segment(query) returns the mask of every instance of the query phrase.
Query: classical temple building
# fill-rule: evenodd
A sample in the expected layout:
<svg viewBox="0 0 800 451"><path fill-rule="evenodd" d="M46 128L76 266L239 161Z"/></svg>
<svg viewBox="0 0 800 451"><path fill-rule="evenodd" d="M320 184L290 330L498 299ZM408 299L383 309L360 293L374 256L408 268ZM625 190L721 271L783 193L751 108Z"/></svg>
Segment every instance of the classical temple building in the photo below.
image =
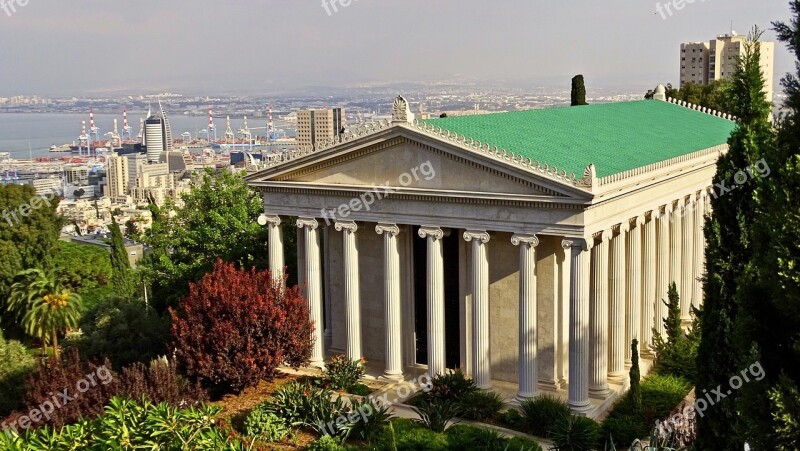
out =
<svg viewBox="0 0 800 451"><path fill-rule="evenodd" d="M701 281L704 269L703 215L708 211L715 165L736 122L728 115L664 98L662 89L651 100L425 120L416 120L402 96L395 100L392 120L359 127L333 141L300 151L247 178L263 195L265 215L260 222L269 227L269 266L279 276L284 269L283 226L298 226L298 274L316 326L312 365L320 365L327 353L342 353L381 365L386 379L398 380L413 369L437 373L460 367L482 388L512 384L520 401L548 391L567 399L574 412L595 416L627 388L632 339L639 339L645 366L652 355L653 330L662 334L667 286L675 281L681 294L683 320L690 321L691 306L702 303Z"/></svg>

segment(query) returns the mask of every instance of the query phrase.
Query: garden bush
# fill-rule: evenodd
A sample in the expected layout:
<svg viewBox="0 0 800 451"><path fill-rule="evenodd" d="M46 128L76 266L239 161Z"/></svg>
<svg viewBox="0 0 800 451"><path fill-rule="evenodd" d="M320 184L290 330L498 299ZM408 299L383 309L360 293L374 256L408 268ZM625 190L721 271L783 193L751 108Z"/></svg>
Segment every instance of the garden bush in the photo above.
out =
<svg viewBox="0 0 800 451"><path fill-rule="evenodd" d="M84 314L79 323L82 334L69 339L64 345L78 347L82 358L93 359L108 358L115 366L117 370L137 362L148 362L167 352L166 343L168 336L168 325L153 309L142 302L123 300L112 298L91 308Z"/></svg>
<svg viewBox="0 0 800 451"><path fill-rule="evenodd" d="M16 409L22 406L24 395L24 383L25 379L34 369L36 365L35 359L28 353L26 348L20 342L13 340L6 341L1 330L0 330L0 394L0 418L4 417Z"/></svg>
<svg viewBox="0 0 800 451"><path fill-rule="evenodd" d="M478 390L472 378L468 378L459 370L437 375L431 378L431 388L429 392L421 394L421 398L428 401L450 401L455 402L469 394Z"/></svg>
<svg viewBox="0 0 800 451"><path fill-rule="evenodd" d="M320 438L309 445L307 449L309 451L347 451L355 448L343 445L339 440L328 435L325 435Z"/></svg>
<svg viewBox="0 0 800 451"><path fill-rule="evenodd" d="M435 400L429 401L423 400L411 409L421 418L413 420L435 432L443 432L446 428L449 422L459 415L460 410L455 402L448 400Z"/></svg>
<svg viewBox="0 0 800 451"><path fill-rule="evenodd" d="M167 404L156 405L146 401L139 403L115 397L97 418L83 420L75 424L56 429L48 427L29 431L23 436L12 434L0 434L0 449L26 451L51 450L94 450L99 451L111 449L155 449L169 451L176 451L189 449L197 451L245 451L240 441L229 439L228 434L218 429L215 424L220 408L208 406L186 409L178 409Z"/></svg>
<svg viewBox="0 0 800 451"><path fill-rule="evenodd" d="M348 424L336 423L340 417L347 418L347 414L350 410L341 397L335 397L335 393L325 388L314 386L308 383L291 382L277 390L272 400L265 402L262 408L266 413L272 413L285 422L286 426L297 427L308 427L320 434L329 434L334 436L345 435L348 431Z"/></svg>
<svg viewBox="0 0 800 451"><path fill-rule="evenodd" d="M289 434L290 430L282 419L277 416L266 408L263 402L249 413L244 422L244 431L246 435L253 437L259 437L259 439L269 442L277 442L282 440Z"/></svg>
<svg viewBox="0 0 800 451"><path fill-rule="evenodd" d="M556 450L561 451L581 451L593 449L598 442L601 435L600 426L593 419L575 415L570 415L559 418L554 427L552 439Z"/></svg>
<svg viewBox="0 0 800 451"><path fill-rule="evenodd" d="M152 361L148 366L138 362L122 370L120 381L120 391L115 395L137 400L144 398L154 403L160 403L165 402L178 407L195 406L208 400L208 394L199 384L189 382L178 374L176 368L165 359Z"/></svg>
<svg viewBox="0 0 800 451"><path fill-rule="evenodd" d="M323 379L327 386L334 390L343 390L349 392L353 390L365 373L366 368L364 359L350 361L346 357L339 355L331 358L325 365Z"/></svg>
<svg viewBox="0 0 800 451"><path fill-rule="evenodd" d="M491 391L483 390L477 390L463 396L458 402L460 412L459 416L466 419L480 421L484 421L496 417L505 404L503 398Z"/></svg>
<svg viewBox="0 0 800 451"><path fill-rule="evenodd" d="M275 375L279 365L286 364L296 368L305 365L310 357L312 340L312 326L309 320L307 303L296 287L284 289L274 281L270 271L242 270L219 260L212 271L204 276L199 283L191 283L189 295L182 299L177 310L169 309L172 317L171 348L176 348L176 357L187 375L220 393L230 391L239 392Z"/></svg>
<svg viewBox="0 0 800 451"><path fill-rule="evenodd" d="M657 374L650 374L641 383L642 401L642 411L638 413L630 398L630 393L627 394L615 404L602 426L602 440L609 441L610 436L616 444L632 442L634 439L647 437L656 420L663 420L680 405L691 388L691 383L682 377Z"/></svg>
<svg viewBox="0 0 800 451"><path fill-rule="evenodd" d="M522 438L506 438L493 431L466 425L454 425L442 433L436 433L411 420L405 419L395 419L386 427L377 443L368 449L379 451L389 450L406 451L416 451L420 450L433 451L462 451L467 450L496 451L543 451L537 442Z"/></svg>
<svg viewBox="0 0 800 451"><path fill-rule="evenodd" d="M525 431L534 435L542 437L552 437L556 423L560 418L570 416L571 412L564 401L549 395L542 395L535 398L524 401L520 407L520 412L522 416L522 426Z"/></svg>
<svg viewBox="0 0 800 451"><path fill-rule="evenodd" d="M511 427L514 428L521 426L523 419L522 415L520 413L518 409L511 408L502 414L501 418L502 422Z"/></svg>
<svg viewBox="0 0 800 451"><path fill-rule="evenodd" d="M351 399L350 411L360 414L347 426L346 436L350 438L356 438L371 443L377 439L393 417L389 410L389 407L384 405L377 405L367 398L360 400Z"/></svg>

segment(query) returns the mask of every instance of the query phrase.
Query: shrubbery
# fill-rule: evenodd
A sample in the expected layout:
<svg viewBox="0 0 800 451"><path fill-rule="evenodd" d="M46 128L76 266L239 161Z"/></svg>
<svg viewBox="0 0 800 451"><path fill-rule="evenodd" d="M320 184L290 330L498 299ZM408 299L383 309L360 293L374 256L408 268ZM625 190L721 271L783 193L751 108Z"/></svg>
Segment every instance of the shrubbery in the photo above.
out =
<svg viewBox="0 0 800 451"><path fill-rule="evenodd" d="M81 360L77 352L73 351L64 355L61 362L51 360L39 366L26 380L25 386L24 413L39 408L43 402L54 398L61 400L59 394L67 390L67 394L75 398L57 408L47 417L33 427L48 425L58 427L73 423L82 418L90 418L101 414L105 405L115 396L138 400L145 399L155 403L165 402L180 407L197 405L208 398L204 390L195 384L189 384L178 375L174 367L162 362L155 362L148 366L140 364L124 369L121 375L113 371L111 363L107 359L100 364ZM82 380L88 381L90 385L83 393L78 393L78 382Z"/></svg>
<svg viewBox="0 0 800 451"><path fill-rule="evenodd" d="M522 418L521 422L523 430L531 434L542 437L552 437L556 423L561 417L569 417L572 413L565 402L549 395L542 395L535 398L524 401L520 407L520 411Z"/></svg>
<svg viewBox="0 0 800 451"><path fill-rule="evenodd" d="M536 442L520 438L511 439L500 436L494 432L480 428L464 425L456 425L441 433L434 432L407 419L396 419L391 421L391 426L386 428L376 444L372 449L381 450L414 451L422 450L431 451L461 451L465 450L512 451L541 451L541 447Z"/></svg>
<svg viewBox="0 0 800 451"><path fill-rule="evenodd" d="M26 377L35 367L36 363L34 358L28 354L27 350L20 342L12 340L6 341L1 330L0 330L0 394L0 418L4 417L17 408L21 407L24 395L24 382Z"/></svg>
<svg viewBox="0 0 800 451"><path fill-rule="evenodd" d="M262 441L275 442L283 440L289 433L290 429L283 420L276 415L262 403L250 412L244 422L244 430L247 435L253 437L259 437Z"/></svg>
<svg viewBox="0 0 800 451"><path fill-rule="evenodd" d="M559 451L581 451L593 449L598 442L601 435L600 426L593 419L581 416L574 415L570 415L559 418L556 422L553 431L552 437L555 448Z"/></svg>
<svg viewBox="0 0 800 451"><path fill-rule="evenodd" d="M459 415L464 418L470 420L483 421L494 418L505 405L503 398L494 392L486 390L480 390L465 394L458 402L460 411Z"/></svg>
<svg viewBox="0 0 800 451"><path fill-rule="evenodd" d="M166 343L168 335L167 325L152 308L143 303L113 298L96 305L83 315L79 323L82 334L68 339L67 345L77 347L84 358L94 359L109 358L118 369L137 362L147 362L166 353Z"/></svg>
<svg viewBox="0 0 800 451"><path fill-rule="evenodd" d="M216 417L220 411L220 407L201 406L197 408L179 409L167 404L156 405L146 401L138 403L115 397L103 411L103 415L91 420L84 420L57 430L50 428L43 428L31 431L23 436L0 434L0 449L24 451L61 450L155 449L173 451L190 449L197 451L244 451L242 444L229 438L228 434L218 429L215 425Z"/></svg>
<svg viewBox="0 0 800 451"><path fill-rule="evenodd" d="M182 299L177 310L170 309L173 321L171 335L178 361L188 376L195 378L207 387L219 392L240 391L276 374L277 367L284 363L294 367L304 366L310 357L312 340L312 326L309 320L307 303L300 294L298 287L284 289L273 281L269 271L239 270L232 264L218 261L212 272L205 275L200 282L191 284L189 295Z"/></svg>
<svg viewBox="0 0 800 451"><path fill-rule="evenodd" d="M359 381L365 374L366 368L364 359L351 361L343 356L339 355L333 357L325 364L323 380L327 387L333 390L342 390L353 394L362 395L363 389ZM365 394L369 394L369 388Z"/></svg>

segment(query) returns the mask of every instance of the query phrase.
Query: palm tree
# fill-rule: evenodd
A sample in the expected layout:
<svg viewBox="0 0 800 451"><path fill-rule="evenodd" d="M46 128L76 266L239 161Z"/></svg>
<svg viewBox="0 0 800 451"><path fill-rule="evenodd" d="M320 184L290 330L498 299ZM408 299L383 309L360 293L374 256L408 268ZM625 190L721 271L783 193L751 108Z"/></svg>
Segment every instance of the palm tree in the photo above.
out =
<svg viewBox="0 0 800 451"><path fill-rule="evenodd" d="M52 344L54 356L59 361L58 348L58 333L67 329L76 327L83 304L82 298L78 294L67 291L58 277L53 272L46 272L40 269L31 269L20 272L17 276L19 281L12 285L8 303L7 310L16 314L21 325L27 334L34 338L41 339L43 352L48 343Z"/></svg>

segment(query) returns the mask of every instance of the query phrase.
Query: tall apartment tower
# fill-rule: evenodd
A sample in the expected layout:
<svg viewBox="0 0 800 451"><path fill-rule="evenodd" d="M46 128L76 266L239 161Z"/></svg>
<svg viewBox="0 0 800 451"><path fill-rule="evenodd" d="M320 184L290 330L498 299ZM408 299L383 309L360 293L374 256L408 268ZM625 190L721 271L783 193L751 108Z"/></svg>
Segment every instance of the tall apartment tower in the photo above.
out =
<svg viewBox="0 0 800 451"><path fill-rule="evenodd" d="M159 163L162 152L173 151L173 146L172 133L168 118L164 109L159 101L159 112L156 114L148 114L148 117L145 121L145 142L147 149L147 158L149 163Z"/></svg>
<svg viewBox="0 0 800 451"><path fill-rule="evenodd" d="M693 83L705 85L715 81L729 79L734 74L736 65L736 57L743 55L747 37L732 33L719 36L708 42L690 42L681 44L681 61L680 84ZM775 46L774 42L761 41L761 67L765 80L765 91L770 102L773 98L774 80L774 60Z"/></svg>
<svg viewBox="0 0 800 451"><path fill-rule="evenodd" d="M106 195L112 199L118 197L127 195L129 184L129 166L128 168L129 159L124 156L120 156L113 151L109 156L107 162L107 176L108 180L106 186Z"/></svg>
<svg viewBox="0 0 800 451"><path fill-rule="evenodd" d="M332 109L319 109L301 110L297 112L297 143L298 147L306 147L316 145L317 142L323 142L331 140L339 136L346 124L345 111L343 108L334 108Z"/></svg>

